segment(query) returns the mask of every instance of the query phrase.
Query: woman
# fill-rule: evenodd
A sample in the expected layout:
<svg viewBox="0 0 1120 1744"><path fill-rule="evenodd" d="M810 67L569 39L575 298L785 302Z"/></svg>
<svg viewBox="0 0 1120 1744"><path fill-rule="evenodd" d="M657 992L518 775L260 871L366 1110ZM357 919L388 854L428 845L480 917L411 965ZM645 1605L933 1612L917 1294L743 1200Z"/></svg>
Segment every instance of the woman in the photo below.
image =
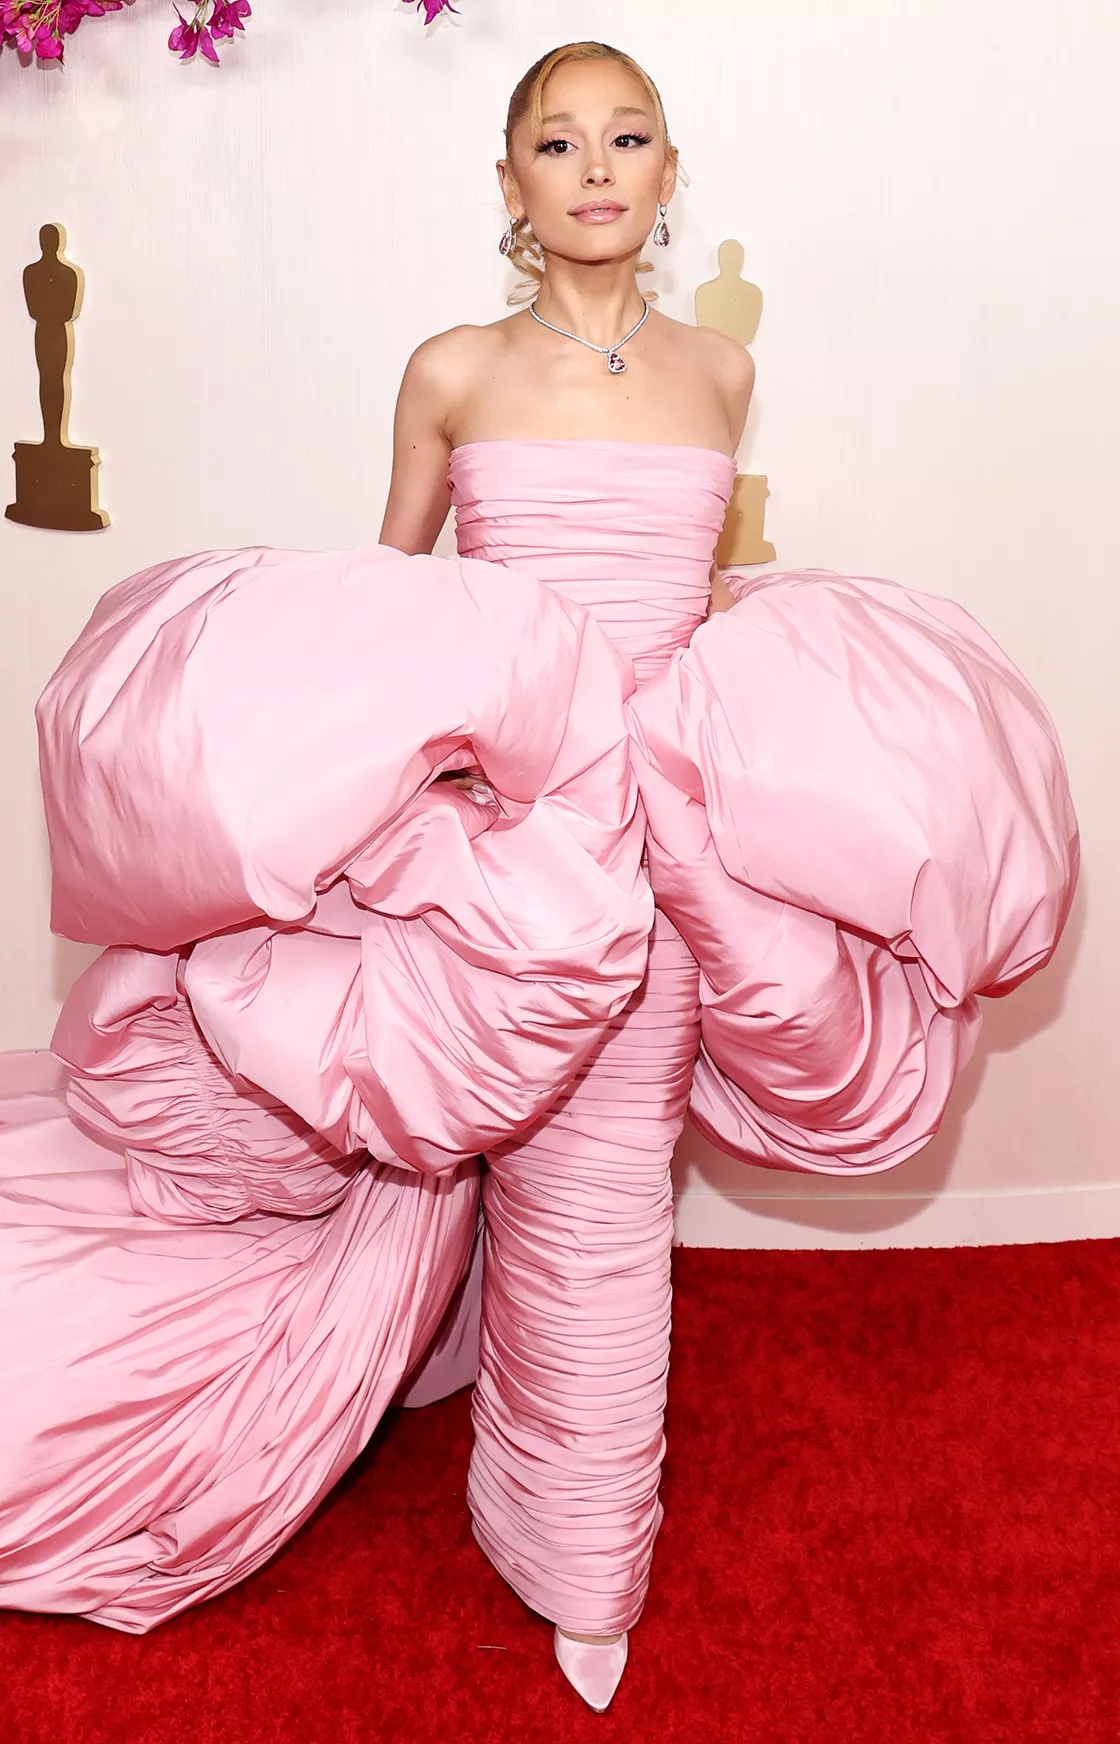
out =
<svg viewBox="0 0 1120 1744"><path fill-rule="evenodd" d="M654 923L646 979L563 1104L529 1139L494 1156L484 1184L488 1275L500 1281L486 1325L475 1403L478 1438L469 1491L480 1543L528 1603L575 1628L557 1630L559 1663L588 1698L606 1705L625 1664L626 1636L644 1598L654 1537L669 1326L670 1158L682 1125L699 1037L698 968L664 914ZM509 561L520 557L507 525L498 546L476 493L513 488L520 509L561 473L581 485L619 464L613 443L733 457L744 427L754 375L750 354L714 330L684 326L657 313L643 299L635 278L640 254L675 191L676 161L656 88L632 61L597 44L575 44L544 57L522 78L511 99L499 176L510 218L503 249L540 281L529 309L489 326L455 328L423 344L409 362L398 401L393 478L380 540L408 553L430 552L447 514L449 464L460 515L460 550ZM555 569L528 562L591 610L630 656L639 679L650 676L703 614L694 573L674 619L660 623L631 577L620 587L618 552L604 577L564 550ZM507 1364L490 1331L495 1321L533 1350L533 1446L526 1450L516 1430ZM563 1258L570 1240L578 1244L579 1297L573 1313ZM642 1389L619 1421L620 1378L641 1371ZM593 1328L600 1347L594 1372L580 1361L579 1344ZM551 1479L559 1465L572 1492L559 1513ZM531 1544L534 1566L509 1560L508 1543ZM713 605L734 603L713 565ZM574 1197L556 1202L557 1158ZM549 1239L558 1217L566 1224L564 1249ZM533 1473L544 1452L550 1473L543 1486ZM526 1412L525 1378L518 1372L519 1415ZM703 536L698 553L711 562L710 540Z"/></svg>
<svg viewBox="0 0 1120 1744"><path fill-rule="evenodd" d="M645 1597L656 1530L669 1324L670 1156L688 1103L703 1131L746 1161L835 1172L890 1167L931 1134L978 1022L975 994L1004 991L1049 958L1069 907L1077 845L1061 759L1046 712L1005 658L960 609L881 583L811 573L726 586L711 568L751 389L750 360L717 334L680 326L646 307L635 274L646 236L663 241L676 164L655 87L626 55L590 42L545 56L514 91L500 176L511 221L502 250L540 277L534 306L486 329L455 329L419 348L402 385L382 546L358 553L219 552L159 567L110 591L48 688L39 711L57 930L109 946L69 995L49 1057L12 1057L0 1141L0 1604L81 1614L137 1632L244 1577L292 1533L354 1457L401 1386L414 1403L478 1375L469 1501L478 1542L518 1594L553 1623L561 1668L595 1709L611 1701ZM487 1157L480 1349L470 1336L479 1153ZM450 502L462 560L428 557Z"/></svg>

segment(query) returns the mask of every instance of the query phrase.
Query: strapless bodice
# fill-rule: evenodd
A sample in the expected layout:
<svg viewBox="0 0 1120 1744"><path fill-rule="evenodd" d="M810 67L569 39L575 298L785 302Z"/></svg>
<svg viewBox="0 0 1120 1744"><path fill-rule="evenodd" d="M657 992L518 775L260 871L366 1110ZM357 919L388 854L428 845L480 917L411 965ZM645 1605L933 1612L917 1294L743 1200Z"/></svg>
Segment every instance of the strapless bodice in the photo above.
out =
<svg viewBox="0 0 1120 1744"><path fill-rule="evenodd" d="M706 612L710 589L710 567L735 473L735 462L713 449L591 439L472 441L452 451L449 471L460 555L523 569L589 611L633 662L639 682L649 678L687 643Z"/></svg>

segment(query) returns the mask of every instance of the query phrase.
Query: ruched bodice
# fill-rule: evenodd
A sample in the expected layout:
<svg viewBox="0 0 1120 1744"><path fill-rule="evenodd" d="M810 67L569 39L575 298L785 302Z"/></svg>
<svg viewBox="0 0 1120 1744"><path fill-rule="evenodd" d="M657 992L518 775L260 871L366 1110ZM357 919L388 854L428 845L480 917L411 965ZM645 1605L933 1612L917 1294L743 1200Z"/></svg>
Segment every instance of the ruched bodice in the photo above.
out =
<svg viewBox="0 0 1120 1744"><path fill-rule="evenodd" d="M452 452L450 472L459 554L523 569L587 610L633 662L639 683L654 675L690 638L708 608L711 563L735 473L734 461L712 449L615 441L544 439L470 442Z"/></svg>

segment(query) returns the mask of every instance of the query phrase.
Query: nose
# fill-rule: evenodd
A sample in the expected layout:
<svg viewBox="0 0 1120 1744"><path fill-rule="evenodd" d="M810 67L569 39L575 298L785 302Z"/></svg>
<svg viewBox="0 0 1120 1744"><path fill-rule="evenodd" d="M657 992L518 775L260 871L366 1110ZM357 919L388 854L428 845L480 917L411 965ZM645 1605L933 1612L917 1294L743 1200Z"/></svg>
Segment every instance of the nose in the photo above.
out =
<svg viewBox="0 0 1120 1744"><path fill-rule="evenodd" d="M583 178L584 185L590 187L602 187L610 183L613 178L607 165L603 162L591 162L586 169Z"/></svg>

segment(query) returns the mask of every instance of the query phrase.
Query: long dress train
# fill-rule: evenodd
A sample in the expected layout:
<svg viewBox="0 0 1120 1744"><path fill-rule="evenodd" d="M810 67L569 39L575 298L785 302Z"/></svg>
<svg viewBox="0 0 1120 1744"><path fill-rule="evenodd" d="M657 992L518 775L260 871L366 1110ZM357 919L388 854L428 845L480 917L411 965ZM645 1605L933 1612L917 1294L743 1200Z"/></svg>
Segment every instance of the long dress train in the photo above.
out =
<svg viewBox="0 0 1120 1744"><path fill-rule="evenodd" d="M109 947L69 994L49 1056L11 1056L0 1082L0 1604L77 1613L138 1632L243 1578L293 1532L365 1441L386 1404L471 1375L470 1292L459 1290L477 1223L479 1153L487 1157L480 1373L469 1497L479 1543L526 1602L570 1629L595 1633L630 1627L642 1609L656 1532L669 1321L670 1154L687 1106L713 1140L750 1163L845 1172L890 1167L930 1137L979 1023L978 994L1001 995L1048 960L1065 921L1076 873L1077 835L1053 725L1026 682L963 610L886 583L810 572L739 580L735 610L702 624L710 561L735 469L711 451L604 442L470 443L452 458L459 562L392 553L215 552L159 567L111 589L42 698L39 724L58 931ZM434 777L472 764L489 783L469 794ZM447 1374L424 1370L434 1339Z"/></svg>

